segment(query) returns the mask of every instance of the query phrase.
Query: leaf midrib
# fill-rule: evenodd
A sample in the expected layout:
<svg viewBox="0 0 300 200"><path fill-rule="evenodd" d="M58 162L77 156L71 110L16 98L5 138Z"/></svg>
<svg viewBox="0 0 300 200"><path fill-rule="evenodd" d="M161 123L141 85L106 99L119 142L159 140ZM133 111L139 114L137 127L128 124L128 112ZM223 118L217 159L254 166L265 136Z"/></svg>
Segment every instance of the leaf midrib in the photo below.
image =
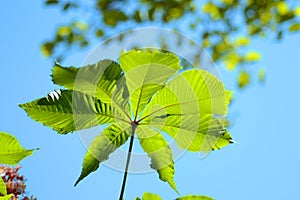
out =
<svg viewBox="0 0 300 200"><path fill-rule="evenodd" d="M198 134L205 134L201 132L199 131L193 131L186 128L183 128L179 126L178 128L178 126L174 126L169 124L159 123L154 123L148 124L140 123L141 126L149 126L154 125L165 126L169 127L183 130L194 133L195 132Z"/></svg>
<svg viewBox="0 0 300 200"><path fill-rule="evenodd" d="M180 102L181 103L170 104L159 109L145 116L138 120L138 122L140 122L149 117L155 113L160 111L166 108L167 108L179 105L191 103L205 101L210 99L211 97L210 98L198 99L194 101ZM218 96L214 96L214 98L224 96L222 95L216 95Z"/></svg>
<svg viewBox="0 0 300 200"><path fill-rule="evenodd" d="M125 120L125 119L110 115L106 115L102 113L77 113L67 112L69 113L62 112L60 111L56 112L52 110L51 111L41 110L36 109L33 107L26 107L27 109L30 108L28 109L38 110L39 112L50 113L58 114L63 115L84 115L82 116L87 115L95 115L93 114L103 116L114 119L117 119L124 122L129 123L131 123Z"/></svg>
<svg viewBox="0 0 300 200"><path fill-rule="evenodd" d="M152 57L150 62L152 63L150 64L148 64L148 68L143 79L142 86L140 91L139 98L137 104L135 115L134 119L136 120L138 116L139 105L141 100L142 93L144 89L145 83L144 85L146 76L148 74L150 66L151 66L153 61L153 57Z"/></svg>
<svg viewBox="0 0 300 200"><path fill-rule="evenodd" d="M119 129L121 130L116 137L115 137L111 140L109 140L109 144L105 147L104 151L106 151L111 144L113 144L113 143L117 138L118 137L124 132L126 135L128 133L125 132L129 127L130 129L130 126L123 129ZM119 148L118 146L117 148Z"/></svg>

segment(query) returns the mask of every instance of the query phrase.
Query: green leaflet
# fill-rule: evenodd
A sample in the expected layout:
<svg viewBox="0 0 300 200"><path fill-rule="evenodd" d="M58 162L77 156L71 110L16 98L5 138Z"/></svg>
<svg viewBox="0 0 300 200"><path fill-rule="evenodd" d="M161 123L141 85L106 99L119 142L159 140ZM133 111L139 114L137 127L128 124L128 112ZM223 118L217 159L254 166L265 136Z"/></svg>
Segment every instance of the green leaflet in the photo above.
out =
<svg viewBox="0 0 300 200"><path fill-rule="evenodd" d="M222 119L217 118L210 114L202 115L204 116L194 115L165 115L159 116L154 117L151 121L147 123L145 122L140 124L147 124L152 127L167 133L175 139L180 148L195 152L196 151L202 151L209 152L210 150L214 150L219 149L233 142L230 135L225 128Z"/></svg>
<svg viewBox="0 0 300 200"><path fill-rule="evenodd" d="M189 195L188 196L184 196L176 199L177 200L213 200L215 199L205 196ZM159 196L158 195L146 192L143 195L143 196L142 200L161 200L163 199ZM136 200L141 200L141 199L137 197Z"/></svg>
<svg viewBox="0 0 300 200"><path fill-rule="evenodd" d="M125 81L125 77L122 73L122 70L118 64L111 60L102 60L96 64L83 67L79 68L71 67L63 67L56 63L53 69L52 78L54 83L65 87L68 89L83 92L81 93L87 94L101 100L104 103L109 104L119 110L121 114L129 119L130 118L129 111L129 107L128 100L129 96Z"/></svg>
<svg viewBox="0 0 300 200"><path fill-rule="evenodd" d="M167 133L173 137L181 148L193 151L208 151L221 148L231 143L232 139L230 135L226 130L222 119L214 116L226 116L231 97L231 92L225 90L223 84L215 77L207 72L199 69L200 70L189 70L182 73L172 80L153 97L151 102L147 106L140 120L142 124L149 125Z"/></svg>
<svg viewBox="0 0 300 200"><path fill-rule="evenodd" d="M2 132L0 132L0 163L3 164L15 165L19 163L24 158L33 154L33 150L28 150L24 149L15 137L9 134Z"/></svg>
<svg viewBox="0 0 300 200"><path fill-rule="evenodd" d="M143 110L146 104L148 104L152 96L160 89L164 86L166 82L171 76L175 75L180 68L180 60L174 54L166 53L165 54L157 52L143 51L132 50L121 55L119 60L121 67L125 72L126 82L130 95L131 109L134 114L136 120L140 114Z"/></svg>
<svg viewBox="0 0 300 200"><path fill-rule="evenodd" d="M11 198L12 196L13 198L13 194L8 194L10 195L0 196L0 200L10 200Z"/></svg>
<svg viewBox="0 0 300 200"><path fill-rule="evenodd" d="M7 195L6 185L5 184L0 174L0 193L3 195Z"/></svg>
<svg viewBox="0 0 300 200"><path fill-rule="evenodd" d="M168 114L177 114L181 115L194 114L213 114L225 116L228 110L228 105L231 97L231 93L225 90L223 83L218 79L206 71L199 69L194 69L183 72L171 81L153 97L151 101L148 105L141 119L151 116L161 115L163 111ZM161 106L155 110L153 107L157 105Z"/></svg>
<svg viewBox="0 0 300 200"><path fill-rule="evenodd" d="M175 199L178 200L215 200L213 198L205 196L199 196L193 195L189 195L187 196L182 197Z"/></svg>
<svg viewBox="0 0 300 200"><path fill-rule="evenodd" d="M32 118L37 121L56 130L59 134L64 134L78 130L84 129L103 124L112 123L123 119L118 117L120 116L117 110L95 98L86 94L80 92L68 90L62 90L50 94L45 98L38 99L32 102L20 105L28 114Z"/></svg>
<svg viewBox="0 0 300 200"><path fill-rule="evenodd" d="M110 154L112 153L118 148L126 142L130 135L130 134L127 133L128 129L132 129L131 128L129 124L113 124L105 129L99 136L97 136L91 144L84 158L82 171L80 176L76 182L75 187L81 180L94 171L98 169L100 163L108 159ZM122 125L122 127L119 126Z"/></svg>
<svg viewBox="0 0 300 200"><path fill-rule="evenodd" d="M158 195L149 193L147 192L146 191L143 195L142 200L162 200Z"/></svg>
<svg viewBox="0 0 300 200"><path fill-rule="evenodd" d="M161 180L169 183L170 186L178 193L177 188L176 190L176 185L173 179L175 171L174 166L174 164L172 152L167 142L160 133L155 131L149 127L145 126L138 126L136 133L140 141L140 143L143 149L148 155L151 159L151 168L157 171Z"/></svg>

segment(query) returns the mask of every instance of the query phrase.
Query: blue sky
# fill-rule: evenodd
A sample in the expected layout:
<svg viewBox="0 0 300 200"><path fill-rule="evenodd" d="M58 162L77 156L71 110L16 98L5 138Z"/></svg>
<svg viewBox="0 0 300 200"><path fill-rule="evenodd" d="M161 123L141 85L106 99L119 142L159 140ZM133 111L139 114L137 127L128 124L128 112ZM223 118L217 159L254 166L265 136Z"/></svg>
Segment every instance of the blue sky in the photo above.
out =
<svg viewBox="0 0 300 200"><path fill-rule="evenodd" d="M175 179L181 195L192 194L201 194L211 196L219 200L282 199L300 199L298 192L300 176L299 170L300 164L300 159L298 146L300 138L298 127L300 90L298 81L300 72L298 61L299 57L300 35L295 34L285 38L283 42L278 43L271 40L259 41L254 41L251 47L263 53L263 59L258 65L267 68L267 76L266 83L262 85L255 82L245 91L240 91L236 88L232 72L222 70L222 76L227 88L235 91L235 100L231 107L230 115L235 124L230 130L234 138L239 144L231 145L219 151L214 152L204 159L199 159L197 154L188 153L176 161L176 170ZM2 20L1 37L1 61L0 86L1 90L0 117L1 121L0 131L5 131L14 134L26 148L41 148L34 155L22 161L22 173L27 177L27 191L42 200L59 199L118 199L123 174L102 165L99 170L88 177L75 188L72 186L80 173L82 160L86 150L76 133L65 135L59 135L50 129L30 119L17 105L44 96L57 87L52 84L50 76L52 61L44 59L40 54L39 46L43 40L50 36L56 24L66 21L66 17L51 9L44 9L41 3L22 1L6 1L2 3L0 15ZM159 194L165 199L174 199L176 195L167 184L160 181L156 173L130 174L128 179L125 198L130 200L146 191ZM68 65L79 65L92 48L87 51L71 55L65 62Z"/></svg>

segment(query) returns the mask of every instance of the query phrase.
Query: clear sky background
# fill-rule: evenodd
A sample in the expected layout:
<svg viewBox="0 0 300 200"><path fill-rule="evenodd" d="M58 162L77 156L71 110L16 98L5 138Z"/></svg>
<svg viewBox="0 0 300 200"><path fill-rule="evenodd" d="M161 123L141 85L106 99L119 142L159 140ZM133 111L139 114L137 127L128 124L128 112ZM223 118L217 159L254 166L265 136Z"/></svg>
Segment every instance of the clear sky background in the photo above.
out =
<svg viewBox="0 0 300 200"><path fill-rule="evenodd" d="M200 159L198 154L188 153L175 162L176 170L175 178L180 195L193 194L201 194L210 196L220 200L263 200L300 199L299 189L300 171L299 143L300 139L299 128L299 101L300 97L299 80L300 35L295 34L285 38L283 42L277 43L270 39L255 41L252 45L253 49L259 50L263 55L263 60L258 64L267 68L267 76L266 83L262 85L255 82L246 90L240 92L236 87L233 73L222 70L222 76L228 89L235 91L235 100L231 106L230 117L234 123L230 130L234 138L239 144L229 146L219 151L214 152L204 159ZM21 162L22 168L21 173L27 177L27 191L42 200L61 200L102 199L113 200L118 198L123 174L102 165L99 170L91 175L74 188L73 185L81 170L82 160L86 150L76 133L65 135L58 135L52 130L30 119L17 105L46 95L57 87L52 84L50 76L53 61L42 58L39 47L43 40L50 36L56 25L68 20L56 10L45 9L40 2L30 1L3 1L0 9L1 27L0 47L1 57L0 89L1 93L0 114L0 131L5 131L14 134L26 148L41 148L34 155ZM159 194L166 200L177 198L176 193L171 190L167 184L160 181L156 173L129 175L125 195L126 199L130 200L146 191ZM64 63L68 65L80 65L91 48L85 52L77 53L70 56Z"/></svg>

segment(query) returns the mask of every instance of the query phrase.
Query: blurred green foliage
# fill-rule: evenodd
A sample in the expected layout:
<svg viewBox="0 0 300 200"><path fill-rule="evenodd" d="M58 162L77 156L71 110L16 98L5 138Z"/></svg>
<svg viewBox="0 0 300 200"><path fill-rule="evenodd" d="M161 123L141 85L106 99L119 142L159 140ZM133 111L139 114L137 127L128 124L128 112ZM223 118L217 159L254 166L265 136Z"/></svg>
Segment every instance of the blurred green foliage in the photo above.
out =
<svg viewBox="0 0 300 200"><path fill-rule="evenodd" d="M63 12L69 13L76 16L76 13L86 12L91 14L91 19L86 21L78 20L73 20L68 24L59 26L56 31L56 34L50 39L44 42L41 48L43 54L47 57L54 57L57 59L63 59L66 55L65 50L77 47L83 48L88 46L90 42L96 39L101 40L119 32L146 25L172 28L195 36L196 42L200 44L208 51L212 58L218 65L222 65L229 70L236 70L240 73L237 79L237 84L241 89L248 85L252 81L253 70L248 67L261 60L261 55L257 52L250 50L251 40L258 38L274 38L274 40L281 40L285 34L300 31L300 1L290 0L208 0L201 1L185 0L114 0L94 0L89 2L82 0L45 0L45 5L59 9ZM265 81L265 72L263 68L259 68L254 78L259 81ZM178 27L181 21L185 25Z"/></svg>

